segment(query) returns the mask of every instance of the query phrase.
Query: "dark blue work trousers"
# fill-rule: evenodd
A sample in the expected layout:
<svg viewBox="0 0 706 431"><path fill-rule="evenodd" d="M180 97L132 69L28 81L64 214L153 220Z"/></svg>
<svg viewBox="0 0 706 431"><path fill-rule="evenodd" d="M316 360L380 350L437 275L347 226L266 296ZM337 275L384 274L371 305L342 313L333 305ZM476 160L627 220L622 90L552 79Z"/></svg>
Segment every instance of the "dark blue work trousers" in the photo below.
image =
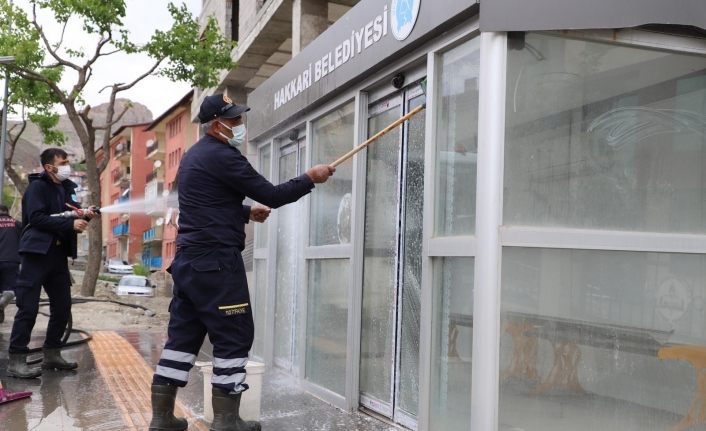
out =
<svg viewBox="0 0 706 431"><path fill-rule="evenodd" d="M40 291L43 287L49 299L50 305L50 317L47 328L44 348L56 348L61 347L61 339L65 332L71 312L71 281L65 248L52 243L46 255L31 253L22 253L22 264L15 291L17 309L11 335L9 353L26 353L39 308Z"/></svg>
<svg viewBox="0 0 706 431"><path fill-rule="evenodd" d="M7 291L14 291L16 285L18 274L19 267L19 263L15 262L0 261L0 293Z"/></svg>
<svg viewBox="0 0 706 431"><path fill-rule="evenodd" d="M178 250L170 270L174 280L173 298L170 305L170 319L168 329L168 339L155 372L153 383L186 386L189 371L193 366L207 333L213 346L213 370L212 385L230 393L239 393L247 389L245 368L254 336L254 325L245 270L241 254L235 247L204 250Z"/></svg>

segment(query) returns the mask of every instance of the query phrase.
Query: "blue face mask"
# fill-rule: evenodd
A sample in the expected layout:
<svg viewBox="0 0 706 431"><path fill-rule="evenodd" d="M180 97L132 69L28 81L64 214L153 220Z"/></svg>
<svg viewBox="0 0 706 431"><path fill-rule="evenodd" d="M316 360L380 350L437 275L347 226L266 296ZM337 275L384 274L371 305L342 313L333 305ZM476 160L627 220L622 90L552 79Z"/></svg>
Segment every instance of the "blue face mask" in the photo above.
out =
<svg viewBox="0 0 706 431"><path fill-rule="evenodd" d="M246 128L244 124L239 124L241 125L234 126L230 128L231 132L233 136L229 138L221 132L220 134L223 138L227 139L228 144L236 148L240 146L244 143L246 134ZM220 124L228 129L229 126L219 121Z"/></svg>

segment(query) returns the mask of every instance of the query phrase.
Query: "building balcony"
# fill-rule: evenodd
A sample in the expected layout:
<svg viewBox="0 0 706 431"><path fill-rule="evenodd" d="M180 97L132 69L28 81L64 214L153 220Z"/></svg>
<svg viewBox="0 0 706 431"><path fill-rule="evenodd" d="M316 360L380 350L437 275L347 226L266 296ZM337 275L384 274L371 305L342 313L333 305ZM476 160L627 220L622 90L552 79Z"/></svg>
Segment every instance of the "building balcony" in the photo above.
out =
<svg viewBox="0 0 706 431"><path fill-rule="evenodd" d="M114 185L118 185L120 182L124 174L124 171L116 168L111 171L111 178Z"/></svg>
<svg viewBox="0 0 706 431"><path fill-rule="evenodd" d="M162 265L162 257L160 256L143 256L142 261L143 265L147 267L152 270L157 270L161 269Z"/></svg>
<svg viewBox="0 0 706 431"><path fill-rule="evenodd" d="M148 140L146 148L146 158L152 160L162 160L164 157L164 149L160 145L158 140Z"/></svg>
<svg viewBox="0 0 706 431"><path fill-rule="evenodd" d="M149 243L153 242L162 241L163 235L163 226L155 226L143 232L143 243Z"/></svg>
<svg viewBox="0 0 706 431"><path fill-rule="evenodd" d="M150 266L149 264L150 269L161 269L162 267L162 257L160 256L154 256L150 258Z"/></svg>
<svg viewBox="0 0 706 431"><path fill-rule="evenodd" d="M128 162L129 164L130 158L130 143L128 142L126 143L125 142L118 144L116 147L115 154L115 158L123 162Z"/></svg>
<svg viewBox="0 0 706 431"><path fill-rule="evenodd" d="M145 211L147 215L156 216L163 215L165 209L163 204L164 200L162 196L164 187L162 181L157 179L153 179L147 183L145 187Z"/></svg>
<svg viewBox="0 0 706 431"><path fill-rule="evenodd" d="M113 236L117 237L126 236L129 234L129 224L127 223L123 223L116 226L112 229Z"/></svg>
<svg viewBox="0 0 706 431"><path fill-rule="evenodd" d="M114 186L119 187L123 189L129 188L131 179L131 174L125 170L119 169L114 169L111 173L111 178Z"/></svg>
<svg viewBox="0 0 706 431"><path fill-rule="evenodd" d="M146 176L146 184L151 182L152 181L157 179L161 180L162 175L162 171L159 169L155 169Z"/></svg>

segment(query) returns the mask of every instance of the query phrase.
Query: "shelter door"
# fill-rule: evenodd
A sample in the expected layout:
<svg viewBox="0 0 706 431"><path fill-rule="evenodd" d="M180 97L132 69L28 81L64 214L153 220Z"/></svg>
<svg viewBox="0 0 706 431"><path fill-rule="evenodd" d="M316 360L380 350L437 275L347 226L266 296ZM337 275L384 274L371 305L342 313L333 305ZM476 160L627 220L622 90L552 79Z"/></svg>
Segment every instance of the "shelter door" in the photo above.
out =
<svg viewBox="0 0 706 431"><path fill-rule="evenodd" d="M296 360L296 343L294 342L297 328L296 307L298 296L297 288L301 272L302 216L303 205L299 201L282 207L277 210L276 270L275 314L274 336L274 361L276 365L286 370L291 371ZM303 173L305 164L305 138L283 146L280 151L278 177L279 182L286 181Z"/></svg>
<svg viewBox="0 0 706 431"><path fill-rule="evenodd" d="M390 132L368 148L367 159L362 318L360 380L360 401L363 406L385 416L402 425L415 429L418 408L419 370L419 329L422 234L424 147L424 114L414 117L402 127ZM371 136L425 101L421 86L415 84L390 97L369 107L368 131Z"/></svg>

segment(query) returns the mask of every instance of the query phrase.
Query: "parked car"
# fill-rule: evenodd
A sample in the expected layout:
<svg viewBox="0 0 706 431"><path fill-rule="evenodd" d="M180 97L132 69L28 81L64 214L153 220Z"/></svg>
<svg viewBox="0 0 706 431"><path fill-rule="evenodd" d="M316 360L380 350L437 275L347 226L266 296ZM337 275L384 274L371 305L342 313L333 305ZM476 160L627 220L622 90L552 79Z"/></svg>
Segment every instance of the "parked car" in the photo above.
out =
<svg viewBox="0 0 706 431"><path fill-rule="evenodd" d="M122 274L133 274L133 266L124 261L116 259L110 259L107 265L107 270L109 273Z"/></svg>
<svg viewBox="0 0 706 431"><path fill-rule="evenodd" d="M118 284L115 288L115 293L120 296L129 295L150 296L150 297L154 296L154 290L156 286L152 284L148 278L144 276L134 275L126 275L121 278Z"/></svg>

